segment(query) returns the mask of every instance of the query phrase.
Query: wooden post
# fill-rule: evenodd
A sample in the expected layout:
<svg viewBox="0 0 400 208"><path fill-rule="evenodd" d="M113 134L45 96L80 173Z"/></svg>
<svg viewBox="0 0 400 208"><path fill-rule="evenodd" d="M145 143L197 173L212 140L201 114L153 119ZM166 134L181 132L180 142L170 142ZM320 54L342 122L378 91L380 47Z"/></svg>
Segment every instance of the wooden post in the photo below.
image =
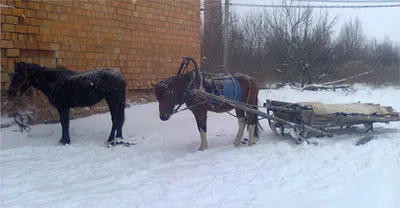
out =
<svg viewBox="0 0 400 208"><path fill-rule="evenodd" d="M229 0L225 0L225 6L224 23L224 49L223 53L224 57L223 61L224 67L225 72L228 72L228 58L229 48L228 43L229 37L228 29L229 31Z"/></svg>

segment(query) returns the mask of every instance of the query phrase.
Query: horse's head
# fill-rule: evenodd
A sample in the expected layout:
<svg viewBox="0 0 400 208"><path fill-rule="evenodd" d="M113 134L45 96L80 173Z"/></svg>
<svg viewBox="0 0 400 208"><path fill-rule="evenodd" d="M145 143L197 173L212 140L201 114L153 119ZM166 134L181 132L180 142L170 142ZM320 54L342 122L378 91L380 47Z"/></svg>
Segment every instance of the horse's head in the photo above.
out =
<svg viewBox="0 0 400 208"><path fill-rule="evenodd" d="M31 73L32 69L29 64L26 64L26 63L22 61L16 62L14 60L14 71L11 75L11 81L8 92L9 97L18 97L22 95L30 86L29 81L30 77L29 76Z"/></svg>
<svg viewBox="0 0 400 208"><path fill-rule="evenodd" d="M159 115L161 120L164 121L168 120L170 117L174 112L174 107L183 103L184 102L183 95L182 93L177 92L177 90L171 88L170 84L165 81L161 81L156 84L152 84L155 89L155 94L157 99L159 103Z"/></svg>
<svg viewBox="0 0 400 208"><path fill-rule="evenodd" d="M155 89L155 94L157 99L159 103L159 107L160 119L164 121L168 120L175 112L175 106L179 104L179 108L185 102L194 97L187 91L194 88L199 82L196 82L196 71L191 71L175 76L171 77L166 80L164 80L152 85Z"/></svg>

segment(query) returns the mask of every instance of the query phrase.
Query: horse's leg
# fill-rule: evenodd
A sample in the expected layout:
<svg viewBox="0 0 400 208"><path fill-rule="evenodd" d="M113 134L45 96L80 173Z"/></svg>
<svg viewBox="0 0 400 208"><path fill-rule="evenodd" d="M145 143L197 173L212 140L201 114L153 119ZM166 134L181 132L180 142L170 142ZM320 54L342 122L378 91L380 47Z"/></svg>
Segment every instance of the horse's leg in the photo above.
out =
<svg viewBox="0 0 400 208"><path fill-rule="evenodd" d="M70 144L69 126L69 108L58 108L57 110L59 114L59 117L62 128L62 136L59 142L64 145L69 144Z"/></svg>
<svg viewBox="0 0 400 208"><path fill-rule="evenodd" d="M254 138L255 136L256 126L258 122L257 117L257 115L253 113L246 112L247 121L249 126L249 144L247 145L251 146L255 143Z"/></svg>
<svg viewBox="0 0 400 208"><path fill-rule="evenodd" d="M197 149L201 151L202 151L208 148L208 143L206 134L207 116L207 110L199 107L200 108L194 109L192 111L195 117L198 129L200 133L201 139L201 143L199 148Z"/></svg>
<svg viewBox="0 0 400 208"><path fill-rule="evenodd" d="M239 146L241 142L241 140L244 134L244 131L246 123L245 118L244 111L239 109L235 109L236 114L238 119L239 128L237 133L236 138L233 144L234 144L235 147Z"/></svg>
<svg viewBox="0 0 400 208"><path fill-rule="evenodd" d="M112 124L112 128L108 139L107 142L110 143L114 141L116 126L117 128L116 114L117 106L115 100L114 100L111 98L107 98L105 99L108 105L111 116Z"/></svg>
<svg viewBox="0 0 400 208"><path fill-rule="evenodd" d="M117 105L116 117L117 123L116 129L117 133L116 134L116 138L121 139L123 139L122 130L122 128L124 123L125 117L125 93L122 95L121 95L120 99Z"/></svg>
<svg viewBox="0 0 400 208"><path fill-rule="evenodd" d="M248 146L252 146L255 142L255 130L257 122L257 118L255 114L253 113L248 113L248 112L246 113L247 117L249 126L249 139Z"/></svg>
<svg viewBox="0 0 400 208"><path fill-rule="evenodd" d="M248 146L252 146L255 142L255 135L257 130L256 129L256 125L258 125L258 118L257 114L246 112L246 114L249 126L249 139ZM258 104L258 90L254 90L250 92L248 100L249 104L251 104L257 106ZM257 134L258 136L258 133Z"/></svg>

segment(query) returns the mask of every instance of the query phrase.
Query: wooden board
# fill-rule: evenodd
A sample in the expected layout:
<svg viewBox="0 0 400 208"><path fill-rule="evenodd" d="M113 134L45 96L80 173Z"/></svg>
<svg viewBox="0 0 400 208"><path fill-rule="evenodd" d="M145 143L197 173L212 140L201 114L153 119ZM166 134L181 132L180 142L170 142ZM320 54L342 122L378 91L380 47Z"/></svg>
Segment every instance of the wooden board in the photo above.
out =
<svg viewBox="0 0 400 208"><path fill-rule="evenodd" d="M379 122L386 123L400 121L400 116L398 112L395 112L393 108L389 106L381 106L380 104L368 103L335 104L326 104L314 102L292 103L268 100L264 105L267 109L273 112L274 116L297 123L303 123L312 126L318 127L329 126L348 126L360 124L367 124ZM354 108L354 112L350 111ZM343 109L339 108L343 106ZM316 110L313 108L319 108Z"/></svg>

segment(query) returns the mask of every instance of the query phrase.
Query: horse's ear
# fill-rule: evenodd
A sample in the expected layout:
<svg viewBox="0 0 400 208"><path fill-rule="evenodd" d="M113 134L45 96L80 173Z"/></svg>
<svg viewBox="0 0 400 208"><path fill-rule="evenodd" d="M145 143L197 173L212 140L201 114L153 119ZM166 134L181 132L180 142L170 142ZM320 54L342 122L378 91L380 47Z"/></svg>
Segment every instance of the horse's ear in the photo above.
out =
<svg viewBox="0 0 400 208"><path fill-rule="evenodd" d="M20 62L14 61L14 72L20 72L21 70L20 71L21 66L20 68Z"/></svg>
<svg viewBox="0 0 400 208"><path fill-rule="evenodd" d="M14 75L15 73L14 72L10 72L9 74L8 72L8 76L10 77L10 80Z"/></svg>
<svg viewBox="0 0 400 208"><path fill-rule="evenodd" d="M15 62L14 60L15 67L14 65L14 71L20 73L25 74L26 70L25 71L26 65L26 63L22 61Z"/></svg>
<svg viewBox="0 0 400 208"><path fill-rule="evenodd" d="M163 84L162 82L161 87L166 88L168 88L168 85L164 83Z"/></svg>

